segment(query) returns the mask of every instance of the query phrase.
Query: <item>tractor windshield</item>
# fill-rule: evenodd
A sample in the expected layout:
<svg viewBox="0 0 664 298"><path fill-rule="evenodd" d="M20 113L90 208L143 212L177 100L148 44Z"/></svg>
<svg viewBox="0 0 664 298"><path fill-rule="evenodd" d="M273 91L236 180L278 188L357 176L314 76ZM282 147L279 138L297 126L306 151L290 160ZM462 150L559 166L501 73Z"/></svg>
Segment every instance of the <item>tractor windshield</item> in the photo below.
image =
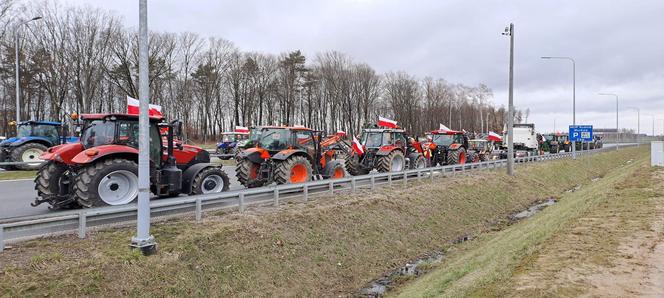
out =
<svg viewBox="0 0 664 298"><path fill-rule="evenodd" d="M440 134L434 134L433 136L432 134L433 141L436 145L441 146L447 146L451 145L454 141L454 135Z"/></svg>
<svg viewBox="0 0 664 298"><path fill-rule="evenodd" d="M390 143L390 137L391 137L390 133L384 132L365 132L363 136L362 143L368 148L375 148L380 147L384 144Z"/></svg>
<svg viewBox="0 0 664 298"><path fill-rule="evenodd" d="M285 150L288 146L289 134L289 130L283 129L272 128L270 129L265 129L261 131L261 137L259 143L262 148L269 150Z"/></svg>
<svg viewBox="0 0 664 298"><path fill-rule="evenodd" d="M235 141L234 136L235 135L228 134L224 134L222 138L222 142L231 142Z"/></svg>
<svg viewBox="0 0 664 298"><path fill-rule="evenodd" d="M86 128L83 132L81 138L82 144L87 148L110 144L114 143L115 131L115 122L111 121L97 120L93 120L88 124Z"/></svg>
<svg viewBox="0 0 664 298"><path fill-rule="evenodd" d="M469 144L470 148L475 149L481 149L485 148L487 142L486 141L478 140L472 140L468 142L470 143Z"/></svg>
<svg viewBox="0 0 664 298"><path fill-rule="evenodd" d="M23 124L18 127L18 132L17 137L21 138L22 137L28 137L32 135L32 129L31 125L27 124Z"/></svg>

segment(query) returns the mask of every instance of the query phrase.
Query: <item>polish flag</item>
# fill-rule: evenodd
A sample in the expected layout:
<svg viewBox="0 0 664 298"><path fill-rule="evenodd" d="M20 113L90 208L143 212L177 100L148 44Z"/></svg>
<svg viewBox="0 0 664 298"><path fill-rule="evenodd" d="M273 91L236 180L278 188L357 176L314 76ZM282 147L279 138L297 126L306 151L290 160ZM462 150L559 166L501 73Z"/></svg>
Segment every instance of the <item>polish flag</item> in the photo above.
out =
<svg viewBox="0 0 664 298"><path fill-rule="evenodd" d="M235 126L235 132L242 133L249 133L249 128L247 127L239 126Z"/></svg>
<svg viewBox="0 0 664 298"><path fill-rule="evenodd" d="M352 147L354 151L360 155L364 154L364 150L362 144L355 138L357 137L353 137Z"/></svg>
<svg viewBox="0 0 664 298"><path fill-rule="evenodd" d="M127 114L139 115L139 100L136 99L129 96L127 96ZM161 106L157 105L149 104L149 116L154 117L159 117L163 116Z"/></svg>
<svg viewBox="0 0 664 298"><path fill-rule="evenodd" d="M502 137L494 132L490 131L492 132L489 132L488 137L487 139L491 141L496 141L500 142L502 141Z"/></svg>
<svg viewBox="0 0 664 298"><path fill-rule="evenodd" d="M439 124L439 130L445 132L451 131L451 129L450 129L444 125L443 124Z"/></svg>
<svg viewBox="0 0 664 298"><path fill-rule="evenodd" d="M341 130L339 130L335 133L339 136L345 136L346 134L346 132Z"/></svg>
<svg viewBox="0 0 664 298"><path fill-rule="evenodd" d="M378 125L381 126L391 128L397 128L397 121L392 120L382 117L379 116L379 118Z"/></svg>

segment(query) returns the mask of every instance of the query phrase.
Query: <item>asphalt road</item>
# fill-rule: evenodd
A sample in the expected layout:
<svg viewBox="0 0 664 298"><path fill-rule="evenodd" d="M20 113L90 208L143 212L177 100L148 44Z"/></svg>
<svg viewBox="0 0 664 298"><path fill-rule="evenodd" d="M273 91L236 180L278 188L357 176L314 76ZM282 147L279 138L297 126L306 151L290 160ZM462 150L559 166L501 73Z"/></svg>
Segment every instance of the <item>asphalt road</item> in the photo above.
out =
<svg viewBox="0 0 664 298"><path fill-rule="evenodd" d="M48 209L48 204L43 204L33 208L30 204L35 200L36 192L34 188L34 183L32 179L23 179L21 180L16 180L0 181L0 207L0 219L5 219L24 216L44 214L51 212L55 212ZM231 190L243 189L243 186L240 185L235 175L235 166L223 166L223 170L226 172L230 179L231 185ZM616 144L605 144L605 147L612 147Z"/></svg>
<svg viewBox="0 0 664 298"><path fill-rule="evenodd" d="M44 213L55 212L48 209L49 204L45 203L33 208L30 203L34 202L36 195L35 185L33 179L21 179L19 180L14 180L0 181L0 219L4 219L24 216L46 214ZM233 190L243 189L243 187L238 181L235 175L235 166L223 166L223 169L229 177L231 185L230 189Z"/></svg>

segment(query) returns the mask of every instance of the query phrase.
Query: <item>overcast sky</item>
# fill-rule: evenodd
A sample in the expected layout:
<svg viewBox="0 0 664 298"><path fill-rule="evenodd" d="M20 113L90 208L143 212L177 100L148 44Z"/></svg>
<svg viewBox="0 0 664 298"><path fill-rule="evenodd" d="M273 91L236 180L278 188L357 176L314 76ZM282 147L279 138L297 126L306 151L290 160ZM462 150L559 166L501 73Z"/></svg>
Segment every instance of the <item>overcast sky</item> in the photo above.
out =
<svg viewBox="0 0 664 298"><path fill-rule="evenodd" d="M618 93L620 97L620 126L637 129L636 112L627 107L641 107L641 131L651 134L653 114L656 120L655 133L660 135L664 127L664 61L664 0L617 1L601 0L588 1L545 1L523 0L516 1L388 0L278 0L148 0L149 30L166 32L191 32L228 39L242 50L277 53L299 49L311 56L320 51L335 50L349 54L357 62L366 62L380 72L401 70L420 77L430 76L468 85L487 84L494 92L493 103L507 105L507 91L509 39L499 33L511 22L515 22L515 104L518 108L531 110L530 122L534 122L538 131L552 131L556 119L558 131L572 122L572 63L564 60L541 60L540 56L569 56L576 60L576 74L577 124L593 124L597 127L615 127L615 99L608 96L598 96L598 92ZM84 4L113 10L123 17L128 26L138 27L138 0L68 0L74 4Z"/></svg>

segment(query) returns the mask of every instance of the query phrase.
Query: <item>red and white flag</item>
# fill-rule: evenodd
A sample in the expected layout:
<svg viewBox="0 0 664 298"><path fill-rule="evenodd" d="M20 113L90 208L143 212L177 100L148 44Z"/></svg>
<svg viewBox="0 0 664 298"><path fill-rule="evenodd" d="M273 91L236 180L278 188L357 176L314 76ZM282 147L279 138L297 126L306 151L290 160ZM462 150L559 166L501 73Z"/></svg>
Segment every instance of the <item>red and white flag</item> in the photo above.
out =
<svg viewBox="0 0 664 298"><path fill-rule="evenodd" d="M239 126L235 126L235 132L242 133L249 133L249 128L247 127Z"/></svg>
<svg viewBox="0 0 664 298"><path fill-rule="evenodd" d="M451 131L451 129L450 129L444 125L443 124L439 124L439 130L444 132Z"/></svg>
<svg viewBox="0 0 664 298"><path fill-rule="evenodd" d="M133 98L129 96L127 96L127 114L139 115L139 100ZM163 116L162 113L162 107L158 105L149 104L149 116L155 117L159 117Z"/></svg>
<svg viewBox="0 0 664 298"><path fill-rule="evenodd" d="M340 136L345 136L346 134L346 132L341 130L339 130L335 133Z"/></svg>
<svg viewBox="0 0 664 298"><path fill-rule="evenodd" d="M381 126L391 128L397 128L397 121L392 120L382 117L379 116L378 125Z"/></svg>
<svg viewBox="0 0 664 298"><path fill-rule="evenodd" d="M355 152L360 155L364 154L364 150L363 145L359 142L355 136L353 138L352 147Z"/></svg>
<svg viewBox="0 0 664 298"><path fill-rule="evenodd" d="M496 133L491 131L490 131L487 138L490 141L496 141L500 142L502 141L502 137Z"/></svg>

